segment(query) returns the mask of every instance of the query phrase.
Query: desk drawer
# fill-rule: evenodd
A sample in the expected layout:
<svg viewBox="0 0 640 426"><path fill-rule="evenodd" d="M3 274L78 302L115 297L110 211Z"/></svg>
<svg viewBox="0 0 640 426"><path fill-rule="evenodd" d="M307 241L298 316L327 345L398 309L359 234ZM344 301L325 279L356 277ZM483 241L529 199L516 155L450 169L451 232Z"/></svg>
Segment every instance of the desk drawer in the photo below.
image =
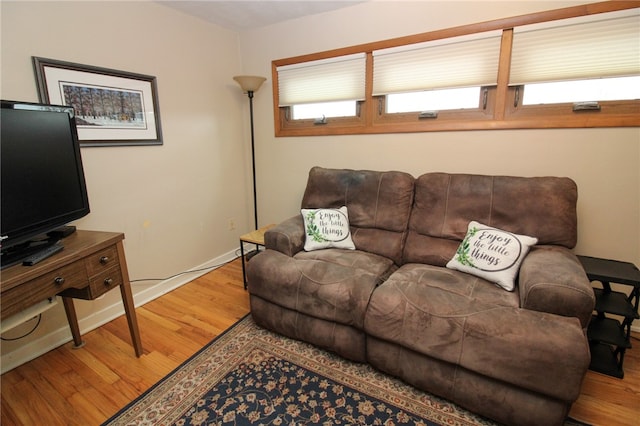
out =
<svg viewBox="0 0 640 426"><path fill-rule="evenodd" d="M92 298L98 297L115 287L119 286L123 283L122 278L121 269L118 267L113 267L91 278L89 287Z"/></svg>
<svg viewBox="0 0 640 426"><path fill-rule="evenodd" d="M64 291L60 296L70 297L88 300L92 300L100 296L115 287L119 286L123 283L122 278L121 270L119 266L115 266L102 271L99 273L89 278L89 285L82 289L70 288Z"/></svg>
<svg viewBox="0 0 640 426"><path fill-rule="evenodd" d="M2 293L2 317L3 319L24 309L32 305L54 296L64 290L72 287L85 285L87 278L86 271L82 263L75 263L60 268L54 271L20 285Z"/></svg>
<svg viewBox="0 0 640 426"><path fill-rule="evenodd" d="M119 261L116 246L111 246L87 257L85 260L88 276L91 277L102 272L111 267L119 265Z"/></svg>

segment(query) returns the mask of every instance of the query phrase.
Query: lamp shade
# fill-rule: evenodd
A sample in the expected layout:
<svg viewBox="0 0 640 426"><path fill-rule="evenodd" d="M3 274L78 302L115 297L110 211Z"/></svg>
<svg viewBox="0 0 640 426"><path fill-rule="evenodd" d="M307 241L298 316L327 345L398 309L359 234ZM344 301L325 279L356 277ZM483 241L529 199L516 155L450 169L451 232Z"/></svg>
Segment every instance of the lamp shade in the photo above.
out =
<svg viewBox="0 0 640 426"><path fill-rule="evenodd" d="M266 78L258 76L234 76L233 78L241 87L244 92L253 92L257 91L264 82Z"/></svg>

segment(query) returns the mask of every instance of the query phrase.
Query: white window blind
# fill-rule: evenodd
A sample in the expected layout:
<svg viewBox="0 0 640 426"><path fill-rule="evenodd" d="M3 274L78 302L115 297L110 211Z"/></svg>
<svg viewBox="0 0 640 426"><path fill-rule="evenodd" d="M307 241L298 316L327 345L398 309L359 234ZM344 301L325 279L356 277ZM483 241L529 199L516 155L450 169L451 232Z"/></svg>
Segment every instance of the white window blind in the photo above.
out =
<svg viewBox="0 0 640 426"><path fill-rule="evenodd" d="M593 78L636 75L640 74L640 16L637 9L627 11L610 13L549 23L519 27L514 29L510 81L511 85L540 82L563 81Z"/></svg>
<svg viewBox="0 0 640 426"><path fill-rule="evenodd" d="M365 93L366 55L362 53L277 67L280 106L289 106L299 104L349 100L364 100Z"/></svg>
<svg viewBox="0 0 640 426"><path fill-rule="evenodd" d="M374 51L373 95L378 95L434 89L493 85L497 83L498 64L500 50L501 31L458 37Z"/></svg>

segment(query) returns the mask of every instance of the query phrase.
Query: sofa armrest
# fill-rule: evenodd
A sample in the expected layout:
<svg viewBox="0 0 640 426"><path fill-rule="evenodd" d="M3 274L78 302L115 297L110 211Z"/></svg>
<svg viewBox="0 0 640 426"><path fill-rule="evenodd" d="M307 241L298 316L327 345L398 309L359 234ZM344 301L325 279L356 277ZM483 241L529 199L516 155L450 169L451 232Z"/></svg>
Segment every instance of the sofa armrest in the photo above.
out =
<svg viewBox="0 0 640 426"><path fill-rule="evenodd" d="M303 250L305 241L304 221L301 215L297 215L282 222L274 227L269 229L265 234L265 248L276 250L291 257L297 253Z"/></svg>
<svg viewBox="0 0 640 426"><path fill-rule="evenodd" d="M537 246L532 249L524 260L520 268L519 283L520 303L522 308L578 318L583 328L586 328L591 318L595 303L595 295L585 272L576 256L569 249L559 246Z"/></svg>

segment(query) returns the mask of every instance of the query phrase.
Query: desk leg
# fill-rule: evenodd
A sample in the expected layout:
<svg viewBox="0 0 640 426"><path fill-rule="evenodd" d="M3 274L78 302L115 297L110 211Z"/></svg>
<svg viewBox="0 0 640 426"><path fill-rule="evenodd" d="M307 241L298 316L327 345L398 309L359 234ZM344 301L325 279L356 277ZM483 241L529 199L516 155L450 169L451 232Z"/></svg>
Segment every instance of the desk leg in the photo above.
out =
<svg viewBox="0 0 640 426"><path fill-rule="evenodd" d="M143 354L143 350L140 336L132 293L129 279L128 270L126 263L123 244L120 241L117 246L123 283L120 285L120 289L128 324L136 356L139 357Z"/></svg>
<svg viewBox="0 0 640 426"><path fill-rule="evenodd" d="M143 354L143 350L136 315L130 284L128 282L122 284L120 288L129 328L136 356L139 357Z"/></svg>
<svg viewBox="0 0 640 426"><path fill-rule="evenodd" d="M73 299L66 297L62 297L64 307L73 338L74 344L74 348L80 348L86 344L82 341L78 323L77 316L75 310Z"/></svg>

